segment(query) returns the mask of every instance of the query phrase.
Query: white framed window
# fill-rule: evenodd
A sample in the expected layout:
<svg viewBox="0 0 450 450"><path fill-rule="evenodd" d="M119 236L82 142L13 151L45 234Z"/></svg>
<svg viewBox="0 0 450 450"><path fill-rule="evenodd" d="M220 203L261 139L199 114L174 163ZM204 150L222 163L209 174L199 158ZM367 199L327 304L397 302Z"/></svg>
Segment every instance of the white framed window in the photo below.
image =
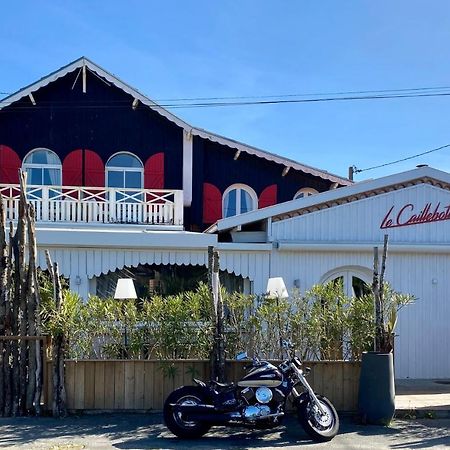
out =
<svg viewBox="0 0 450 450"><path fill-rule="evenodd" d="M142 189L143 185L143 176L144 170L143 165L140 159L131 153L127 152L119 152L110 157L106 164L106 186L112 188L138 189Z"/></svg>
<svg viewBox="0 0 450 450"><path fill-rule="evenodd" d="M308 187L300 189L296 194L295 193L294 199L297 199L307 197L318 193L319 192L315 189Z"/></svg>
<svg viewBox="0 0 450 450"><path fill-rule="evenodd" d="M27 174L27 185L52 186L61 186L62 182L62 166L61 161L55 152L45 148L37 148L28 153L23 160L22 168Z"/></svg>
<svg viewBox="0 0 450 450"><path fill-rule="evenodd" d="M239 184L234 184L226 189L223 195L223 217L229 217L248 212L257 209L257 196L254 190L247 185Z"/></svg>
<svg viewBox="0 0 450 450"><path fill-rule="evenodd" d="M367 268L355 266L350 266L346 267L342 267L331 271L324 275L320 281L321 284L325 284L334 281L339 280L343 283L344 295L351 297L360 297L370 292L371 278L371 271Z"/></svg>

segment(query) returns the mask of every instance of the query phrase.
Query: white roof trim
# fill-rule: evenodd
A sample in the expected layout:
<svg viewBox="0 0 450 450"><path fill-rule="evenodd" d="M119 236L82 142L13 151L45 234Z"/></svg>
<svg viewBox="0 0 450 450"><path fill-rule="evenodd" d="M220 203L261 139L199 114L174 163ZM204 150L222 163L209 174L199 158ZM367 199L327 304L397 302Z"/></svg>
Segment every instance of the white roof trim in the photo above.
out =
<svg viewBox="0 0 450 450"><path fill-rule="evenodd" d="M337 200L396 185L403 184L424 178L429 178L437 180L444 183L450 184L450 173L445 172L429 167L422 167L416 169L372 180L356 183L350 186L343 187L283 203L220 220L208 228L205 232L210 233L232 229L239 226L284 215L292 214L300 210L313 207L316 205L333 202Z"/></svg>
<svg viewBox="0 0 450 450"><path fill-rule="evenodd" d="M185 122L138 91L85 57L82 57L52 73L47 76L9 96L0 100L0 110L45 86L54 81L79 68L86 67L105 79L144 104L157 112L161 115L192 134L232 148L243 151L247 153L321 178L344 185L349 185L353 183L350 180L317 168L311 167L266 151L245 144L207 131L203 129L194 127Z"/></svg>
<svg viewBox="0 0 450 450"><path fill-rule="evenodd" d="M154 109L162 115L186 130L191 130L190 125L178 118L133 88L85 57L82 57L56 71L32 84L5 98L0 101L0 110L12 103L42 88L73 71L85 66L107 80L109 82L113 84L151 108ZM5 106L3 103L7 103Z"/></svg>
<svg viewBox="0 0 450 450"><path fill-rule="evenodd" d="M78 228L76 224L72 224L66 228L57 228L49 226L37 226L36 231L38 239L38 247L91 248L113 249L117 248L122 250L135 248L143 250L155 249L174 250L183 250L187 249L206 250L208 246L215 246L217 243L217 236L200 233L180 231L149 231L141 229L136 230L119 228L116 231L111 228L104 230L99 227L95 227L88 228L82 227Z"/></svg>
<svg viewBox="0 0 450 450"><path fill-rule="evenodd" d="M350 185L354 183L348 179L339 176L326 171L302 164L287 158L242 143L195 127L192 131L193 134L220 144L225 145L252 155L254 155L279 164L288 167L328 180L332 182L336 182L342 185Z"/></svg>

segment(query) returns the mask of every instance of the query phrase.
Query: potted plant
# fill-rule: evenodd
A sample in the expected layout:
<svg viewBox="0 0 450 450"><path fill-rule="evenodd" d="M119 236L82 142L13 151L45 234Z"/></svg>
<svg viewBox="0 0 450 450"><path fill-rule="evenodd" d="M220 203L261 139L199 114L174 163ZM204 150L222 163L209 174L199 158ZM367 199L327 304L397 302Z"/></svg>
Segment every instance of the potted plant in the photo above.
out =
<svg viewBox="0 0 450 450"><path fill-rule="evenodd" d="M378 248L374 247L374 266L372 291L375 313L375 328L374 351L363 353L362 358L358 404L359 414L363 422L388 425L394 416L395 410L395 382L393 356L395 329L397 323L398 311L415 300L414 296L397 292L384 280L388 238L385 234L381 270L378 274Z"/></svg>

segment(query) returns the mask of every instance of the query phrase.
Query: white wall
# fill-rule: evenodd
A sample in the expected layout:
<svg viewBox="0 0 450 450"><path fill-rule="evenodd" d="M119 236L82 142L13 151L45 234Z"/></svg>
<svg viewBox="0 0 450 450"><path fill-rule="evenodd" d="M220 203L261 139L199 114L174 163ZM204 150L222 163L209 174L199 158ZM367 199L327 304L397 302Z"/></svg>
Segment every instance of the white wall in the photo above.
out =
<svg viewBox="0 0 450 450"><path fill-rule="evenodd" d="M410 203L415 205L417 212L428 203L435 205L440 202L441 208L450 204L450 192L427 184L422 184L340 205L273 223L272 228L272 240L295 240L311 242L382 242L384 233L389 233L390 242L425 243L450 243L450 220L445 221L412 225L397 228L379 229L385 216L392 206L396 206L396 211L403 205Z"/></svg>
<svg viewBox="0 0 450 450"><path fill-rule="evenodd" d="M388 254L386 277L395 290L417 296L416 302L400 311L395 343L395 356L396 378L450 378L450 254L399 253L393 252ZM272 256L272 276L282 275L288 288L291 291L297 278L300 282L300 288L302 292L321 282L330 271L341 269L364 273L370 272L373 262L372 249L369 245L366 252L274 252Z"/></svg>
<svg viewBox="0 0 450 450"><path fill-rule="evenodd" d="M415 304L403 309L399 316L395 353L396 376L400 378L450 378L450 220L410 225L393 228L381 229L382 222L389 210L394 206L391 218L395 219L401 207L408 204L414 205L414 213L418 214L428 202L432 204L432 213L437 204L442 211L450 202L450 191L426 184L420 184L296 217L272 223L272 239L288 245L272 252L271 259L271 276L284 276L288 289L292 289L295 280L299 280L302 292L322 281L330 271L348 268L352 270L370 272L373 264L373 246L375 242L381 249L384 234L388 234L391 247L388 256L386 278L396 290L415 295L418 299ZM409 207L402 219L412 214ZM289 243L301 243L293 247L289 250ZM302 252L302 243L307 250Z"/></svg>

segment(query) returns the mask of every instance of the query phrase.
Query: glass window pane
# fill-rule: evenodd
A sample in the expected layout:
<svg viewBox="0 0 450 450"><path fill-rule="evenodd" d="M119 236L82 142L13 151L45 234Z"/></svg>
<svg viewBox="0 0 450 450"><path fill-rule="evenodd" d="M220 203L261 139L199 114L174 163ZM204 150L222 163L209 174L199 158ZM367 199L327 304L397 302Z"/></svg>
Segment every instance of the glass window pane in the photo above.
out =
<svg viewBox="0 0 450 450"><path fill-rule="evenodd" d="M43 184L48 186L52 185L53 186L60 186L61 184L61 173L60 169L50 169L44 168L42 169L43 175Z"/></svg>
<svg viewBox="0 0 450 450"><path fill-rule="evenodd" d="M236 190L232 190L225 196L224 203L224 217L228 217L236 215Z"/></svg>
<svg viewBox="0 0 450 450"><path fill-rule="evenodd" d="M54 152L47 150L43 149L34 151L25 159L24 163L42 164L44 165L51 164L58 165L62 165L59 158Z"/></svg>
<svg viewBox="0 0 450 450"><path fill-rule="evenodd" d="M108 161L107 166L110 167L126 167L141 168L142 166L141 161L140 163L139 159L134 156L129 154L122 153L113 157Z"/></svg>
<svg viewBox="0 0 450 450"><path fill-rule="evenodd" d="M123 172L121 171L108 171L108 178L107 183L108 187L119 188L123 188L124 186L124 179Z"/></svg>
<svg viewBox="0 0 450 450"><path fill-rule="evenodd" d="M42 169L38 168L28 168L26 169L27 177L27 184L32 185L42 185Z"/></svg>
<svg viewBox="0 0 450 450"><path fill-rule="evenodd" d="M240 213L244 213L253 210L253 204L252 199L249 193L242 189L240 190L241 194L241 198Z"/></svg>
<svg viewBox="0 0 450 450"><path fill-rule="evenodd" d="M140 172L125 172L125 187L128 188L141 188L142 186L142 173Z"/></svg>
<svg viewBox="0 0 450 450"><path fill-rule="evenodd" d="M359 298L365 295L369 295L371 290L369 286L362 280L358 277L354 276L352 276L352 293L355 297Z"/></svg>

